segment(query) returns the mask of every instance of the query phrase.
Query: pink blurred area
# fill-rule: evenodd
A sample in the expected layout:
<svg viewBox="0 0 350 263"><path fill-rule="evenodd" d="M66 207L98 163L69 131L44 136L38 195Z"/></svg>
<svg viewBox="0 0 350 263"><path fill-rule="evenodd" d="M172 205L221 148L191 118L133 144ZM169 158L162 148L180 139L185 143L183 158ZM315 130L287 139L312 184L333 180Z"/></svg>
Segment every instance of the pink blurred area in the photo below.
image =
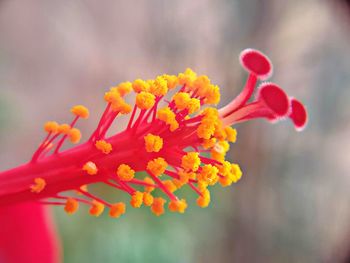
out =
<svg viewBox="0 0 350 263"><path fill-rule="evenodd" d="M41 205L37 203L24 203L16 205L3 207L0 208L0 226L0 262L7 262L18 263L22 262L32 263L58 263L60 258L60 249L52 219L47 207Z"/></svg>

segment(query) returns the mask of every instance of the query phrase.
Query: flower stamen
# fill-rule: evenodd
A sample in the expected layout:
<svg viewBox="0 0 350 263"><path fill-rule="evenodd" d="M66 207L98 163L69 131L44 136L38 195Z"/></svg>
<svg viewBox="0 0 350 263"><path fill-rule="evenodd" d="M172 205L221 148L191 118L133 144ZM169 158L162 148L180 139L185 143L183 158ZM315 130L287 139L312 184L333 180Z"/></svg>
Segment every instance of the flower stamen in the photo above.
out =
<svg viewBox="0 0 350 263"><path fill-rule="evenodd" d="M207 207L211 201L210 192L211 187L217 184L226 187L236 183L242 178L242 171L238 165L225 160L231 145L237 138L237 131L232 125L254 119L263 118L271 122L289 118L297 130L304 128L307 122L307 110L300 101L290 97L276 84L269 82L261 82L253 99L253 93L258 82L266 79L272 74L272 65L269 59L259 51L250 49L242 52L240 58L242 66L250 73L241 93L226 106L220 109L214 108L220 101L220 90L206 75L197 75L191 68L177 75L161 75L152 80L144 80L138 79L132 82L124 82L110 88L104 95L106 106L97 126L86 142L67 150L59 151L67 138L74 144L80 142L82 134L75 126L79 118L88 118L90 113L87 108L81 105L74 106L71 111L75 117L70 124L59 124L53 121L45 123L44 128L46 135L28 164L0 173L0 205L38 199L39 203L64 206L64 210L69 214L75 213L81 203L90 206L89 213L94 216L101 216L106 206L110 217L117 218L126 212L126 204L122 202L110 203L88 191L84 186L99 183L130 195L130 206L137 208L143 205L149 207L154 215L161 216L165 211L165 202L169 201L167 207L170 211L184 213L188 205L186 199L181 197L183 187L187 186L198 195L196 202L199 207ZM130 115L125 129L115 134L111 134L110 128L121 115ZM73 191L72 197L65 197L58 195L69 190ZM179 87L171 97L168 91ZM134 101L134 105L129 105L126 101Z"/></svg>

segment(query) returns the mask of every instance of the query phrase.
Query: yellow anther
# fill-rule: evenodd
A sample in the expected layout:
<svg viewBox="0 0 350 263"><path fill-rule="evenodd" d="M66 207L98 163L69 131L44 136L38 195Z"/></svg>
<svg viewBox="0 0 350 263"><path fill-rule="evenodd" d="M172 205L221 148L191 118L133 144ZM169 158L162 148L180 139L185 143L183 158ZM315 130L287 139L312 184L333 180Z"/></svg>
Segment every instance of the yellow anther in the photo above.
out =
<svg viewBox="0 0 350 263"><path fill-rule="evenodd" d="M89 117L89 111L85 106L81 105L77 105L71 108L71 112L75 115L82 118L86 118L85 119Z"/></svg>
<svg viewBox="0 0 350 263"><path fill-rule="evenodd" d="M176 130L179 126L178 122L175 120L171 123L170 124L170 131L172 131Z"/></svg>
<svg viewBox="0 0 350 263"><path fill-rule="evenodd" d="M177 108L180 110L182 110L186 108L191 99L190 95L186 92L177 92L173 97L173 99Z"/></svg>
<svg viewBox="0 0 350 263"><path fill-rule="evenodd" d="M190 68L186 68L186 70L184 72L185 75L192 76L193 78L197 78L197 74Z"/></svg>
<svg viewBox="0 0 350 263"><path fill-rule="evenodd" d="M177 189L176 185L175 184L172 180L167 180L163 181L163 183L167 190L172 193L176 191Z"/></svg>
<svg viewBox="0 0 350 263"><path fill-rule="evenodd" d="M149 192L144 192L143 195L143 204L146 206L151 206L153 204L154 198Z"/></svg>
<svg viewBox="0 0 350 263"><path fill-rule="evenodd" d="M193 172L187 172L188 179L193 179L193 180L197 179L197 173ZM186 179L185 177L183 178L180 173L180 176L181 180L185 181Z"/></svg>
<svg viewBox="0 0 350 263"><path fill-rule="evenodd" d="M104 100L109 103L114 103L120 100L121 98L120 92L119 92L117 88L111 88L110 91L106 92L104 96Z"/></svg>
<svg viewBox="0 0 350 263"><path fill-rule="evenodd" d="M210 202L210 194L209 190L205 189L202 193L202 195L197 198L197 205L200 207L204 208L208 206Z"/></svg>
<svg viewBox="0 0 350 263"><path fill-rule="evenodd" d="M214 150L214 148L212 148L211 151L211 158L219 162L223 162L225 159L225 155L226 155L223 151L222 153Z"/></svg>
<svg viewBox="0 0 350 263"><path fill-rule="evenodd" d="M77 200L73 198L67 198L66 203L64 209L67 212L65 213L71 214L75 213L78 209L79 208L79 204Z"/></svg>
<svg viewBox="0 0 350 263"><path fill-rule="evenodd" d="M141 206L143 202L143 193L138 191L135 191L131 197L130 203L132 207L137 208L141 207Z"/></svg>
<svg viewBox="0 0 350 263"><path fill-rule="evenodd" d="M137 93L136 100L136 104L140 109L145 110L149 109L153 107L155 103L155 96L152 94L151 93L142 91L138 95Z"/></svg>
<svg viewBox="0 0 350 263"><path fill-rule="evenodd" d="M194 81L193 86L193 88L196 92L197 95L204 99L204 103L209 104L215 104L219 103L220 99L220 91L218 86L215 86L210 83L210 79L206 76L200 76Z"/></svg>
<svg viewBox="0 0 350 263"><path fill-rule="evenodd" d="M95 147L103 153L105 154L109 154L112 150L113 149L111 144L107 142L104 140L98 140L97 142L96 140Z"/></svg>
<svg viewBox="0 0 350 263"><path fill-rule="evenodd" d="M175 120L175 113L168 107L164 107L166 108L159 109L157 112L157 118L163 121L168 124L169 124Z"/></svg>
<svg viewBox="0 0 350 263"><path fill-rule="evenodd" d="M148 135L144 136L145 143L145 147L147 152L158 152L162 149L163 145L163 139L159 136L151 134L146 134Z"/></svg>
<svg viewBox="0 0 350 263"><path fill-rule="evenodd" d="M91 161L90 161L86 163L85 163L82 169L88 174L90 175L94 175L97 174L98 170L98 169L95 163Z"/></svg>
<svg viewBox="0 0 350 263"><path fill-rule="evenodd" d="M221 185L221 186L225 187L229 186L233 183L232 179L228 176L224 177L220 177L219 180L219 181Z"/></svg>
<svg viewBox="0 0 350 263"><path fill-rule="evenodd" d="M188 171L197 171L201 162L200 158L199 157L199 153L197 152L190 152L188 153L182 157L181 167Z"/></svg>
<svg viewBox="0 0 350 263"><path fill-rule="evenodd" d="M207 90L205 96L205 100L203 101L207 104L213 104L215 105L219 103L220 101L220 90L218 86L210 85Z"/></svg>
<svg viewBox="0 0 350 263"><path fill-rule="evenodd" d="M130 104L126 103L125 103L120 107L120 113L123 114L127 114L131 112L132 110L132 106Z"/></svg>
<svg viewBox="0 0 350 263"><path fill-rule="evenodd" d="M231 173L231 163L227 161L224 161L222 164L218 165L215 166L218 168L220 174L226 177L227 176Z"/></svg>
<svg viewBox="0 0 350 263"><path fill-rule="evenodd" d="M201 123L197 129L197 133L198 137L204 139L209 140L212 135L214 135L215 129L215 128L218 124L219 120L218 119L218 113L216 109L211 108L207 108L203 111L202 115L203 115L201 122Z"/></svg>
<svg viewBox="0 0 350 263"><path fill-rule="evenodd" d="M226 138L228 141L233 143L236 142L237 134L237 130L229 126L228 126L224 129L226 133L227 138L226 136Z"/></svg>
<svg viewBox="0 0 350 263"><path fill-rule="evenodd" d="M175 200L177 201L172 200L169 204L169 206L168 206L170 211L175 212L184 213L187 207L187 203L185 199L180 199L182 200Z"/></svg>
<svg viewBox="0 0 350 263"><path fill-rule="evenodd" d="M90 215L98 217L99 216L103 213L105 207L104 204L101 203L95 200L94 201L93 199L92 204L89 210Z"/></svg>
<svg viewBox="0 0 350 263"><path fill-rule="evenodd" d="M222 127L221 125L216 125L215 129L214 134L213 136L217 139L221 141L225 140L227 136L225 131Z"/></svg>
<svg viewBox="0 0 350 263"><path fill-rule="evenodd" d="M169 107L164 107L166 108L160 109L158 110L157 114L157 118L162 121L169 125L170 125L170 130L172 131L176 130L179 126L178 122L176 121L175 114Z"/></svg>
<svg viewBox="0 0 350 263"><path fill-rule="evenodd" d="M209 164L203 166L199 174L198 175L198 180L206 182L209 185L214 185L218 180L218 168Z"/></svg>
<svg viewBox="0 0 350 263"><path fill-rule="evenodd" d="M150 184L154 185L154 181L149 177L145 177L144 180L144 182ZM145 191L148 192L152 192L155 188L156 187L150 186L145 186Z"/></svg>
<svg viewBox="0 0 350 263"><path fill-rule="evenodd" d="M227 161L225 161L221 164L223 165L217 165L219 172L223 177L220 177L219 180L220 184L225 187L226 186L228 186L232 184L233 180L232 181L233 176L231 172L231 163Z"/></svg>
<svg viewBox="0 0 350 263"><path fill-rule="evenodd" d="M184 73L180 73L178 76L178 81L180 85L186 85L186 87L191 88L193 83L197 77L197 74L189 68L187 68Z"/></svg>
<svg viewBox="0 0 350 263"><path fill-rule="evenodd" d="M189 179L196 179L196 174L193 172L185 172L184 170L180 170L178 174L179 175L179 179L174 179L173 181L175 185L177 188L181 188L183 185L188 183L189 181Z"/></svg>
<svg viewBox="0 0 350 263"><path fill-rule="evenodd" d="M212 107L208 107L203 110L202 115L204 116L203 119L203 120L207 118L213 118L217 120L219 116L218 111L217 109Z"/></svg>
<svg viewBox="0 0 350 263"><path fill-rule="evenodd" d="M59 125L58 129L58 133L65 134L66 136L69 132L71 128L72 127L68 124L63 124Z"/></svg>
<svg viewBox="0 0 350 263"><path fill-rule="evenodd" d="M231 175L230 173L231 178L234 183L238 182L241 178L242 176L242 172L238 164L231 164Z"/></svg>
<svg viewBox="0 0 350 263"><path fill-rule="evenodd" d="M173 179L173 182L177 189L179 189L184 186L184 184L181 180L175 179Z"/></svg>
<svg viewBox="0 0 350 263"><path fill-rule="evenodd" d="M165 74L162 76L167 82L168 89L170 89L170 90L176 87L178 83L178 79L177 76L173 75L169 75Z"/></svg>
<svg viewBox="0 0 350 263"><path fill-rule="evenodd" d="M225 153L230 149L230 144L226 141L220 141L215 145L220 145Z"/></svg>
<svg viewBox="0 0 350 263"><path fill-rule="evenodd" d="M200 180L199 180L197 185L199 190L202 192L206 190L207 190L208 186L208 183L204 181Z"/></svg>
<svg viewBox="0 0 350 263"><path fill-rule="evenodd" d="M195 98L191 98L190 101L189 100L187 107L189 115L190 114L197 112L200 108L200 100Z"/></svg>
<svg viewBox="0 0 350 263"><path fill-rule="evenodd" d="M218 125L219 121L219 112L214 108L205 108L201 114L203 117L201 121L201 123L206 124L210 123L214 125Z"/></svg>
<svg viewBox="0 0 350 263"><path fill-rule="evenodd" d="M125 213L126 209L125 203L121 202L117 202L119 203L112 204L110 208L109 213L110 217L117 218L118 218L123 214Z"/></svg>
<svg viewBox="0 0 350 263"><path fill-rule="evenodd" d="M166 200L160 197L156 198L155 197L153 203L151 207L151 211L156 215L159 216L163 214L164 212L164 205L166 202Z"/></svg>
<svg viewBox="0 0 350 263"><path fill-rule="evenodd" d="M201 114L203 117L201 121L201 123L212 122L216 125L219 121L219 117L217 109L213 108L205 108Z"/></svg>
<svg viewBox="0 0 350 263"><path fill-rule="evenodd" d="M159 158L154 159L148 162L147 166L147 170L149 170L152 174L156 176L161 176L159 175L163 174L166 169L168 164L167 163L164 159L164 158L159 157Z"/></svg>
<svg viewBox="0 0 350 263"><path fill-rule="evenodd" d="M44 130L49 133L54 133L58 132L59 126L59 124L57 122L53 121L48 121L50 122L46 122L44 126Z"/></svg>
<svg viewBox="0 0 350 263"><path fill-rule="evenodd" d="M121 96L125 96L127 94L131 92L132 88L132 83L130 82L123 82L121 83L116 87Z"/></svg>
<svg viewBox="0 0 350 263"><path fill-rule="evenodd" d="M211 126L214 130L215 132L215 128L219 125L219 121L217 117L218 116L209 115L211 116L204 116L201 121L201 124L209 126Z"/></svg>
<svg viewBox="0 0 350 263"><path fill-rule="evenodd" d="M201 97L205 97L209 86L210 84L210 79L205 75L201 75L203 76L199 76L194 80L193 85L193 89L196 93L198 95Z"/></svg>
<svg viewBox="0 0 350 263"><path fill-rule="evenodd" d="M122 114L127 114L131 112L132 108L129 104L125 102L123 98L119 97L119 98L115 100L115 101L111 103L111 107L114 112L118 112Z"/></svg>
<svg viewBox="0 0 350 263"><path fill-rule="evenodd" d="M167 81L162 76L158 76L155 80L150 87L149 92L156 96L163 96L168 92Z"/></svg>
<svg viewBox="0 0 350 263"><path fill-rule="evenodd" d="M216 143L213 148L211 152L215 152L221 154L225 154L225 151L223 147L218 143Z"/></svg>
<svg viewBox="0 0 350 263"><path fill-rule="evenodd" d="M205 149L209 149L215 146L216 142L216 138L211 138L209 139L203 139L202 145L204 148Z"/></svg>
<svg viewBox="0 0 350 263"><path fill-rule="evenodd" d="M148 82L145 81L140 79L136 79L132 84L132 86L133 90L137 93L144 92L142 91L146 92L149 91L150 86Z"/></svg>
<svg viewBox="0 0 350 263"><path fill-rule="evenodd" d="M198 126L197 131L197 136L200 138L204 139L209 140L212 135L213 135L215 130L215 126L211 123L205 124L206 123L202 123Z"/></svg>
<svg viewBox="0 0 350 263"><path fill-rule="evenodd" d="M82 135L81 134L80 130L76 128L73 128L69 131L68 136L71 142L75 144L78 143L79 143L80 140Z"/></svg>
<svg viewBox="0 0 350 263"><path fill-rule="evenodd" d="M31 192L35 193L39 193L44 190L44 189L46 185L46 181L42 178L35 178L34 180L34 184L33 184L30 186Z"/></svg>
<svg viewBox="0 0 350 263"><path fill-rule="evenodd" d="M117 170L117 174L120 179L124 181L129 181L133 179L135 174L135 172L130 166L125 164L120 164Z"/></svg>

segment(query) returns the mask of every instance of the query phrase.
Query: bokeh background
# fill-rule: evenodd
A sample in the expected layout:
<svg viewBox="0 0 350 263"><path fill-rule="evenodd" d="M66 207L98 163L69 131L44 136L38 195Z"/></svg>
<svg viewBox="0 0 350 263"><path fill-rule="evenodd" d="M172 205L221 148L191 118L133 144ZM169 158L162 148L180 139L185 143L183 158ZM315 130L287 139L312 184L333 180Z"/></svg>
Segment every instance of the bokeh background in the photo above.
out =
<svg viewBox="0 0 350 263"><path fill-rule="evenodd" d="M91 218L82 210L74 216L68 216L60 209L53 209L64 252L64 262L204 262L349 262L350 252L350 166L349 158L350 138L350 42L350 14L344 2L313 0L280 1L276 0L247 0L111 1L75 0L67 1L3 0L0 5L0 171L27 161L43 136L42 125L46 120L68 121L70 106L81 103L88 106L92 113L90 120L79 123L85 135L92 131L104 107L102 96L105 90L121 81L153 77L161 73L177 74L189 66L199 73L209 75L213 82L220 85L223 93L221 106L231 100L242 88L246 75L240 67L237 58L240 51L247 47L259 48L271 57L275 67L273 81L279 83L288 93L301 99L308 107L310 119L307 129L302 133L296 133L289 122L271 125L261 120L238 126L239 139L230 152L229 159L241 164L245 177L231 188L216 188L213 192L212 204L206 209L196 208L193 199L187 213L183 215L168 214L159 218L155 217L146 209L131 209L118 221L107 217ZM125 198L121 194L113 192L115 198Z"/></svg>

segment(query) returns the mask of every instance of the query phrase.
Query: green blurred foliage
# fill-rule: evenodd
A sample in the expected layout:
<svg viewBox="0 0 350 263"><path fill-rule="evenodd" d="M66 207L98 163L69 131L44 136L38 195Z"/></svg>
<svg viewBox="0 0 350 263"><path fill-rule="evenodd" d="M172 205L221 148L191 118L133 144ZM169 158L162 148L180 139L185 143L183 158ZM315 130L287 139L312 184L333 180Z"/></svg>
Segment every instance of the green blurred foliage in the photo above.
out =
<svg viewBox="0 0 350 263"><path fill-rule="evenodd" d="M110 218L107 210L98 218L88 216L88 207L83 207L75 214L69 216L62 211L62 207L55 208L55 213L57 217L58 227L62 239L64 254L64 262L68 263L75 262L103 262L107 263L118 262L167 262L171 263L186 262L195 262L196 254L200 252L203 247L212 245L219 241L223 229L220 227L223 207L226 202L221 201L228 197L228 189L217 189L212 196L213 202L207 209L196 208L195 201L196 197L191 190L179 196L188 196L189 206L185 214L172 213L168 211L163 215L159 217L152 214L149 207L143 207L135 209L128 205L126 213L118 219ZM128 203L129 197L123 196L118 196L118 192L110 193L109 199L122 200ZM234 209L231 205L228 209Z"/></svg>

